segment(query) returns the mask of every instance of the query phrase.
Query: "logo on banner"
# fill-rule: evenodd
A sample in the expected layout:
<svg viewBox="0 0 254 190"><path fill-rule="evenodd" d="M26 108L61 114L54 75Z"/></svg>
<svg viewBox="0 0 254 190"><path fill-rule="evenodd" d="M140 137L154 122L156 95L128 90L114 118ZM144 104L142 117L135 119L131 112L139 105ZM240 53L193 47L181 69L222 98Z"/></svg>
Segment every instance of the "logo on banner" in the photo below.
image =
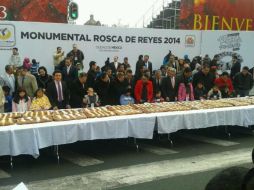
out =
<svg viewBox="0 0 254 190"><path fill-rule="evenodd" d="M231 34L223 35L218 38L218 40L220 43L219 48L221 49L219 50L233 49L231 50L236 51L240 50L241 45L242 41L241 36L240 38L240 33L233 33Z"/></svg>
<svg viewBox="0 0 254 190"><path fill-rule="evenodd" d="M193 35L186 35L185 38L185 46L188 47L195 47L196 37Z"/></svg>
<svg viewBox="0 0 254 190"><path fill-rule="evenodd" d="M96 49L100 51L101 52L119 52L124 48L121 46L96 46Z"/></svg>
<svg viewBox="0 0 254 190"><path fill-rule="evenodd" d="M15 37L15 27L12 25L4 24L0 24L0 47L10 47L15 46L16 42Z"/></svg>

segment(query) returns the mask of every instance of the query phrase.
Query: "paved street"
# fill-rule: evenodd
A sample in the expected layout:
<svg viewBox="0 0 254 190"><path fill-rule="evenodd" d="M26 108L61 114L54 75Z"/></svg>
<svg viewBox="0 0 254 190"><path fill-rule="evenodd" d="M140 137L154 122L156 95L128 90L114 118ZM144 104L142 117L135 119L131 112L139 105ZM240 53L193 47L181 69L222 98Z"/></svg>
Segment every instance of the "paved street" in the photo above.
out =
<svg viewBox="0 0 254 190"><path fill-rule="evenodd" d="M80 142L69 145L60 146L60 163L58 164L52 147L41 150L41 156L37 159L27 156L14 157L14 168L10 170L9 163L9 157L4 157L0 158L0 189L11 189L20 182L24 182L29 189L90 189L88 190L107 189L127 190L134 189L159 189L172 190L176 189L183 190L202 190L210 179L218 172L224 168L238 165L250 168L252 166L251 161L251 151L254 146L253 136L250 129L245 129L237 127L230 127L231 139L224 132L224 127L220 128L212 128L200 130L181 131L171 136L175 146L171 147L166 135L160 137L156 135L154 140L137 140L141 149L137 152L132 139L111 140L105 141Z"/></svg>

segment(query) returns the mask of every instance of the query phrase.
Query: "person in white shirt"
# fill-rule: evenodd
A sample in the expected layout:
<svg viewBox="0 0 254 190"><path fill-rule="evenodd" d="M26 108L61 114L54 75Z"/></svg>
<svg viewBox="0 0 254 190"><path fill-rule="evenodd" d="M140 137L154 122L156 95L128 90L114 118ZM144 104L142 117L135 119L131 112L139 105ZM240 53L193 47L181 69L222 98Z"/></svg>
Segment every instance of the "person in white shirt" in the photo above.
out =
<svg viewBox="0 0 254 190"><path fill-rule="evenodd" d="M15 77L13 73L14 73L13 66L9 65L6 65L5 68L5 72L0 78L0 85L3 86L8 86L10 89L10 94L11 96L14 95L15 89Z"/></svg>
<svg viewBox="0 0 254 190"><path fill-rule="evenodd" d="M61 47L57 47L57 51L55 52L53 56L54 64L55 69L58 69L58 67L61 61L62 62L64 59L64 50L63 52Z"/></svg>
<svg viewBox="0 0 254 190"><path fill-rule="evenodd" d="M22 66L21 58L18 51L18 47L17 49L16 47L12 49L12 54L9 60L9 64L13 66L14 68L15 69L21 66Z"/></svg>

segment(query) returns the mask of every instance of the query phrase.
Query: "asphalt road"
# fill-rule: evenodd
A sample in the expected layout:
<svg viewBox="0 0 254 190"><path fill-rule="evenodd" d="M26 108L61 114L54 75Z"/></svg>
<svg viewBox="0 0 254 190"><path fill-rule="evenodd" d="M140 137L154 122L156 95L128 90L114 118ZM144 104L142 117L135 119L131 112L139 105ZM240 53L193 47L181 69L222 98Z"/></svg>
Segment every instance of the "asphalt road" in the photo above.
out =
<svg viewBox="0 0 254 190"><path fill-rule="evenodd" d="M10 170L9 161L9 157L0 157L0 189L11 189L21 182L24 182L30 190L45 189L86 189L90 190L105 189L130 190L130 189L145 190L203 190L205 186L212 177L221 170L233 166L243 166L248 168L252 168L251 157L251 151L254 146L253 134L251 129L245 129L238 127L230 127L231 137L229 138L224 132L224 128L213 128L198 130L182 131L172 134L173 146L170 145L166 135L162 136L155 135L154 140L138 140L139 148L138 153L132 139L109 140L105 141L80 142L68 145L60 146L60 161L59 165L52 147L41 150L39 159L35 159L30 156L19 156L14 158L14 168Z"/></svg>

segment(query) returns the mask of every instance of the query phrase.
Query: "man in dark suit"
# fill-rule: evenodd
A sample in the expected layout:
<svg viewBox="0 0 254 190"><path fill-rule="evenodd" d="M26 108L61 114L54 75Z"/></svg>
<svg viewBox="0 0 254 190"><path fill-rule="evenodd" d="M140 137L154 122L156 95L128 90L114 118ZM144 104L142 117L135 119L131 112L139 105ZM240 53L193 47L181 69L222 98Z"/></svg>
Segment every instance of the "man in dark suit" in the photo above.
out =
<svg viewBox="0 0 254 190"><path fill-rule="evenodd" d="M233 81L234 88L236 92L236 94L241 96L242 97L249 96L249 93L250 91L253 87L253 77L249 72L249 68L245 66L246 67L243 67L242 71L236 74Z"/></svg>
<svg viewBox="0 0 254 190"><path fill-rule="evenodd" d="M194 73L193 80L193 85L195 89L196 87L198 83L198 82L202 81L204 85L205 89L205 93L207 93L211 90L214 85L215 75L210 72L210 66L208 64L204 64L202 67L202 70L198 72L195 75Z"/></svg>
<svg viewBox="0 0 254 190"><path fill-rule="evenodd" d="M153 72L152 64L149 60L149 56L147 55L145 55L144 58L144 65L146 69L150 72L150 76L152 76L152 70Z"/></svg>
<svg viewBox="0 0 254 190"><path fill-rule="evenodd" d="M118 68L121 63L119 62L118 61L118 56L116 56L113 58L114 60L111 64L110 62L110 67L112 71L113 76L115 76Z"/></svg>
<svg viewBox="0 0 254 190"><path fill-rule="evenodd" d="M161 70L156 70L155 75L155 79L154 77L152 81L153 83L154 96L156 93L156 92L160 91L161 93L162 89L161 86L162 88L162 81L163 79L161 74Z"/></svg>
<svg viewBox="0 0 254 190"><path fill-rule="evenodd" d="M79 78L74 81L71 86L70 91L70 106L73 108L79 108L83 107L83 99L86 94L88 87L86 82L87 80L87 74L85 73L80 73Z"/></svg>
<svg viewBox="0 0 254 190"><path fill-rule="evenodd" d="M132 70L131 69L127 69L125 79L129 88L134 89L135 83L135 81Z"/></svg>
<svg viewBox="0 0 254 190"><path fill-rule="evenodd" d="M133 75L133 73L131 69L127 69L125 79L127 84L127 88L131 89L131 95L134 96L134 91L135 83L135 79Z"/></svg>
<svg viewBox="0 0 254 190"><path fill-rule="evenodd" d="M169 67L167 71L167 77L163 78L161 87L162 91L162 97L167 101L173 102L175 101L177 96L176 73L176 69L174 68Z"/></svg>
<svg viewBox="0 0 254 190"><path fill-rule="evenodd" d="M233 55L232 58L232 65L231 69L230 76L232 80L234 79L235 75L241 71L241 65L240 61L239 61L237 56L235 55Z"/></svg>
<svg viewBox="0 0 254 190"><path fill-rule="evenodd" d="M65 66L63 68L62 73L63 79L66 83L68 87L70 87L72 82L73 81L77 79L78 75L77 68L72 64L72 60L70 58L66 58L65 61Z"/></svg>
<svg viewBox="0 0 254 190"><path fill-rule="evenodd" d="M126 90L128 85L126 80L125 79L124 73L120 72L118 72L116 77L114 81L112 81L111 88L111 92L113 99L114 106L115 105L120 105L120 96L125 93Z"/></svg>
<svg viewBox="0 0 254 190"><path fill-rule="evenodd" d="M67 87L66 83L62 81L62 75L61 71L54 71L53 75L54 81L48 84L48 86L46 90L46 93L52 106L54 110L59 109L68 109L70 108L69 103L69 90Z"/></svg>

